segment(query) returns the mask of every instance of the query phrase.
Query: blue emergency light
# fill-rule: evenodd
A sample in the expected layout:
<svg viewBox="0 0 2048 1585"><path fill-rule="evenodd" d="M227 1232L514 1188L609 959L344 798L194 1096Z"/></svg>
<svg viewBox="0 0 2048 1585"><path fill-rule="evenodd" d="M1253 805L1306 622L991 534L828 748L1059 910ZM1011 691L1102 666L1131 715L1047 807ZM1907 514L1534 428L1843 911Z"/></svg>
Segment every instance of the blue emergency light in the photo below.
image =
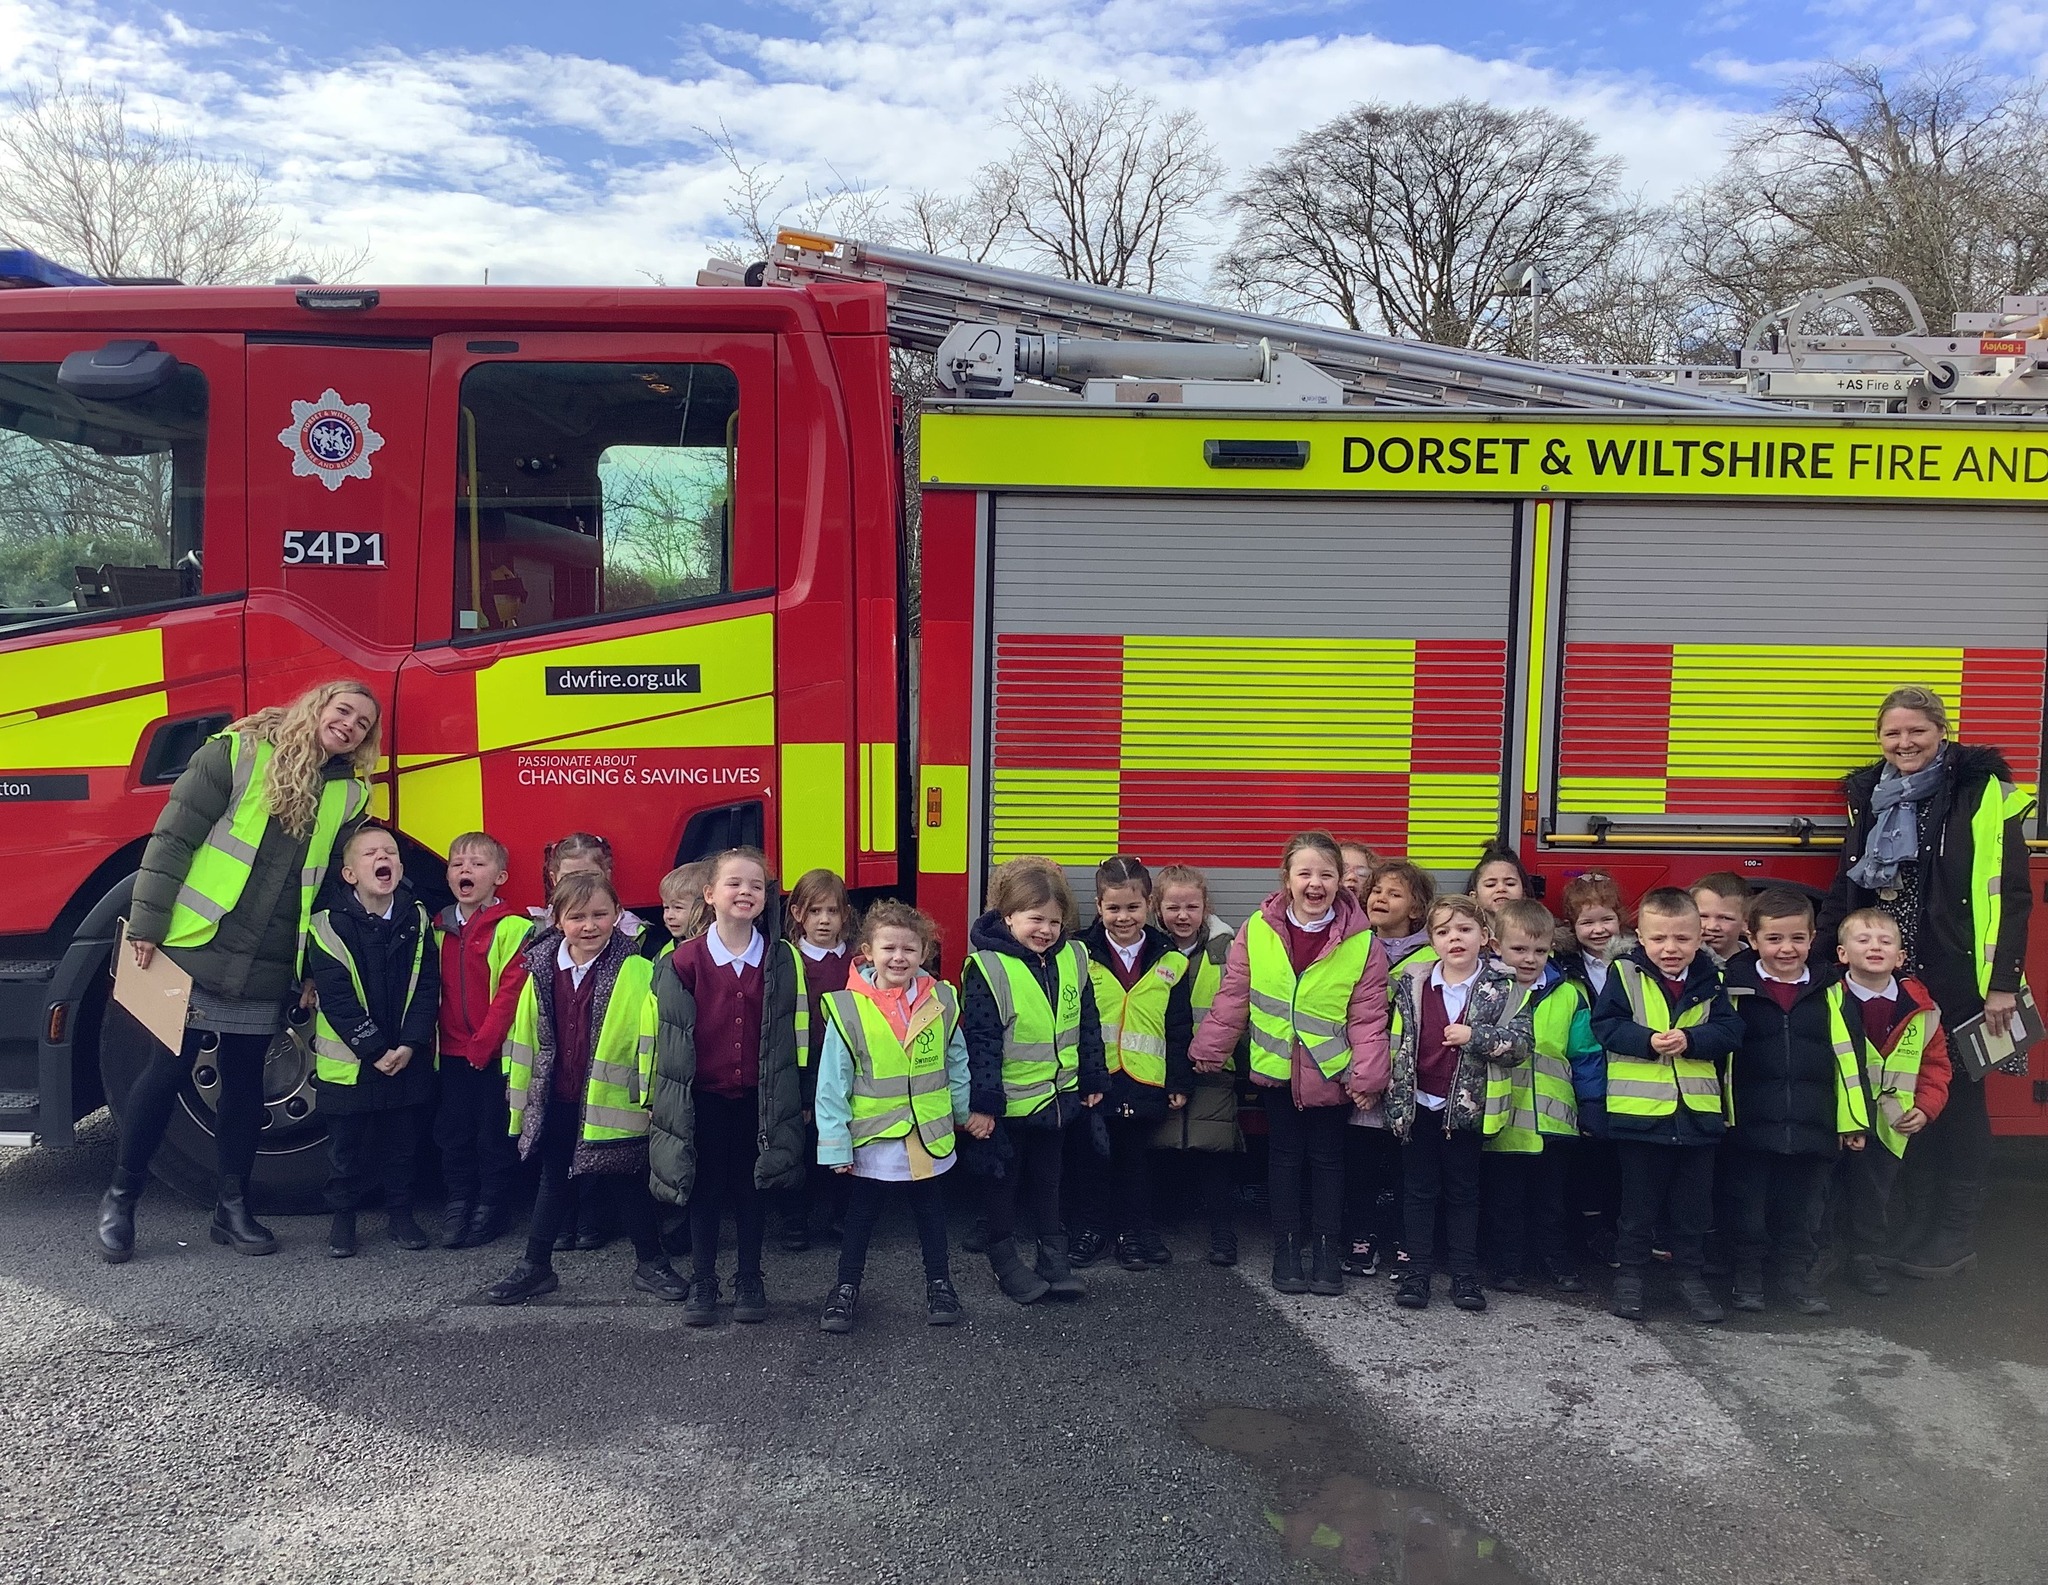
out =
<svg viewBox="0 0 2048 1585"><path fill-rule="evenodd" d="M28 249L0 249L0 289L91 286L109 284L102 280L62 266Z"/></svg>

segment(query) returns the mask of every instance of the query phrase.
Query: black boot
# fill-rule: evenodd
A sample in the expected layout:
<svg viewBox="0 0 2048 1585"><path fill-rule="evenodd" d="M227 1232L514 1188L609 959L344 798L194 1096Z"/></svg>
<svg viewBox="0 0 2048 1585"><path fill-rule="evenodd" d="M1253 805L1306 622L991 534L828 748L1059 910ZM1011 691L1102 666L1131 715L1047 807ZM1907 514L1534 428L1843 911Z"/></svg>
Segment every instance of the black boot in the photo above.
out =
<svg viewBox="0 0 2048 1585"><path fill-rule="evenodd" d="M1308 1291L1308 1282L1303 1272L1300 1235L1293 1233L1274 1233L1272 1240L1272 1286L1276 1291L1286 1294L1300 1294Z"/></svg>
<svg viewBox="0 0 2048 1585"><path fill-rule="evenodd" d="M1046 1281L1049 1293L1056 1298L1078 1300L1087 1296L1087 1286L1073 1272L1069 1259L1067 1234L1061 1233L1040 1238L1036 1268L1038 1275Z"/></svg>
<svg viewBox="0 0 2048 1585"><path fill-rule="evenodd" d="M1342 1269L1343 1247L1336 1236L1317 1234L1313 1239L1311 1263L1310 1291L1321 1296L1341 1296L1345 1290L1344 1274Z"/></svg>
<svg viewBox="0 0 2048 1585"><path fill-rule="evenodd" d="M467 1231L473 1212L472 1203L452 1198L445 1206L440 1229L440 1243L442 1248L457 1249L465 1247Z"/></svg>
<svg viewBox="0 0 2048 1585"><path fill-rule="evenodd" d="M1645 1317L1644 1292L1644 1279L1639 1269L1629 1268L1621 1271L1614 1279L1609 1313L1621 1319L1641 1322Z"/></svg>
<svg viewBox="0 0 2048 1585"><path fill-rule="evenodd" d="M269 1229L255 1219L247 1207L244 1179L224 1176L220 1181L219 1195L208 1234L215 1244L232 1247L240 1254L255 1256L273 1254L278 1247L276 1239Z"/></svg>
<svg viewBox="0 0 2048 1585"><path fill-rule="evenodd" d="M988 1244L987 1255L993 1272L1003 1293L1018 1303L1027 1305L1036 1302L1049 1292L1049 1285L1026 1265L1022 1259L1014 1238L1006 1237Z"/></svg>
<svg viewBox="0 0 2048 1585"><path fill-rule="evenodd" d="M133 1253L135 1207L145 1181L144 1175L117 1168L100 1204L96 1235L99 1251L106 1262L119 1264L128 1261Z"/></svg>
<svg viewBox="0 0 2048 1585"><path fill-rule="evenodd" d="M329 1239L329 1252L331 1257L337 1259L351 1258L357 1254L357 1237L356 1214L352 1208L334 1211L330 1222Z"/></svg>
<svg viewBox="0 0 2048 1585"><path fill-rule="evenodd" d="M459 1247L469 1248L482 1247L494 1242L505 1230L509 1220L502 1207L482 1201L471 1210Z"/></svg>
<svg viewBox="0 0 2048 1585"><path fill-rule="evenodd" d="M387 1207L387 1233L392 1242L407 1250L423 1250L429 1247L431 1240L414 1218L410 1204L399 1204Z"/></svg>

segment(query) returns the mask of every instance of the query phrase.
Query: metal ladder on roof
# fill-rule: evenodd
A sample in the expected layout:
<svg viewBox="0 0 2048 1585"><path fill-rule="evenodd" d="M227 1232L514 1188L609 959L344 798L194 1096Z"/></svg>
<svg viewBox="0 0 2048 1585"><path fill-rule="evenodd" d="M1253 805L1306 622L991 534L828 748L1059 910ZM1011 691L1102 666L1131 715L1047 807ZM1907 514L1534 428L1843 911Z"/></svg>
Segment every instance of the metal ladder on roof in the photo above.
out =
<svg viewBox="0 0 2048 1585"><path fill-rule="evenodd" d="M1038 335L1149 342L1258 344L1299 357L1341 382L1346 405L1487 410L1544 409L1712 413L1775 410L1738 392L1704 392L1263 315L1237 312L833 236L784 231L766 260L749 266L714 260L698 277L698 285L800 285L822 280L879 283L887 288L889 333L896 344L935 353L950 331L960 324L1006 325Z"/></svg>

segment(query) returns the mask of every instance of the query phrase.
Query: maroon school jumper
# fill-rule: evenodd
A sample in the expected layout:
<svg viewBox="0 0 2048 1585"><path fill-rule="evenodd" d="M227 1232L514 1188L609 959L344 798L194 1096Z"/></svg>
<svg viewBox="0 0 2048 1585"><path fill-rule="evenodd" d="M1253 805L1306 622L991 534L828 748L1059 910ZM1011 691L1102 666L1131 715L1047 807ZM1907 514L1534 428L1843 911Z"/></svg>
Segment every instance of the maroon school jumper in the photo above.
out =
<svg viewBox="0 0 2048 1585"><path fill-rule="evenodd" d="M583 1101L592 1060L593 1044L590 1023L596 976L594 967L586 969L578 986L570 970L557 966L554 972L553 1004L556 1044L556 1055L551 1084L552 1098L578 1106Z"/></svg>
<svg viewBox="0 0 2048 1585"><path fill-rule="evenodd" d="M1446 1043L1445 1034L1450 1022L1442 991L1431 978L1424 981L1416 1053L1416 1094L1442 1099L1447 1098L1455 1076L1458 1062L1458 1051Z"/></svg>
<svg viewBox="0 0 2048 1585"><path fill-rule="evenodd" d="M733 965L714 962L709 953L708 933L677 945L672 961L677 978L689 989L696 1003L694 1034L696 1057L695 1088L734 1100L758 1086L765 981L761 968L744 964L736 975ZM775 945L764 941L764 962L766 951L778 950Z"/></svg>

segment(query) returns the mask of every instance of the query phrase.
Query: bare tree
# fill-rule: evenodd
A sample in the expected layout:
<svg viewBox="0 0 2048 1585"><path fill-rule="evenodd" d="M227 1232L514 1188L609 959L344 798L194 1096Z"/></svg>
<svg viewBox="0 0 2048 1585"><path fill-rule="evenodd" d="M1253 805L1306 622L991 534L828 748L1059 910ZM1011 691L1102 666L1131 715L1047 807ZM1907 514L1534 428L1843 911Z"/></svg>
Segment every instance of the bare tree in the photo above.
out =
<svg viewBox="0 0 2048 1585"><path fill-rule="evenodd" d="M779 233L786 229L810 230L880 241L894 235L899 225L888 190L845 178L833 170L830 182L821 188L805 182L794 189L788 178L765 161L750 158L731 131L722 124L715 130L698 129L733 172L723 206L730 228L727 236L712 241L713 256L747 262L767 257Z"/></svg>
<svg viewBox="0 0 2048 1585"><path fill-rule="evenodd" d="M2000 295L2048 287L2048 206L2038 174L2048 163L2048 126L2037 86L2015 87L1992 81L1972 65L1952 61L1897 76L1868 64L1830 63L1787 91L1773 113L1739 143L1722 173L1686 196L1680 208L1682 256L1699 292L1721 311L1721 336L1737 346L1748 323L1807 289L1869 275L1893 277L1911 288L1934 326L1945 326L1952 313L1994 307Z"/></svg>
<svg viewBox="0 0 2048 1585"><path fill-rule="evenodd" d="M285 227L269 201L263 173L244 160L211 156L155 121L143 124L131 116L122 93L59 85L16 92L0 115L0 235L93 276L108 277L164 276L195 284L255 282L309 270L328 280L352 274L366 255L316 255Z"/></svg>
<svg viewBox="0 0 2048 1585"><path fill-rule="evenodd" d="M1285 312L1331 315L1353 328L1381 330L1451 345L1504 346L1510 334L1509 316L1498 299L1501 274L1520 259L1541 260L1553 291L1569 290L1613 247L1624 222L1614 203L1620 161L1599 154L1591 134L1577 121L1543 108L1511 111L1460 99L1441 106L1364 104L1303 136L1254 174L1230 200L1238 231L1217 272L1224 287L1244 302Z"/></svg>
<svg viewBox="0 0 2048 1585"><path fill-rule="evenodd" d="M1044 79L1035 79L1011 93L1002 119L1018 136L1010 156L984 169L973 199L984 225L995 216L997 233L1009 233L1031 263L1074 281L1151 292L1183 282L1199 240L1201 208L1220 190L1225 172L1193 112L1164 113L1156 101L1120 83L1096 89L1083 99Z"/></svg>

